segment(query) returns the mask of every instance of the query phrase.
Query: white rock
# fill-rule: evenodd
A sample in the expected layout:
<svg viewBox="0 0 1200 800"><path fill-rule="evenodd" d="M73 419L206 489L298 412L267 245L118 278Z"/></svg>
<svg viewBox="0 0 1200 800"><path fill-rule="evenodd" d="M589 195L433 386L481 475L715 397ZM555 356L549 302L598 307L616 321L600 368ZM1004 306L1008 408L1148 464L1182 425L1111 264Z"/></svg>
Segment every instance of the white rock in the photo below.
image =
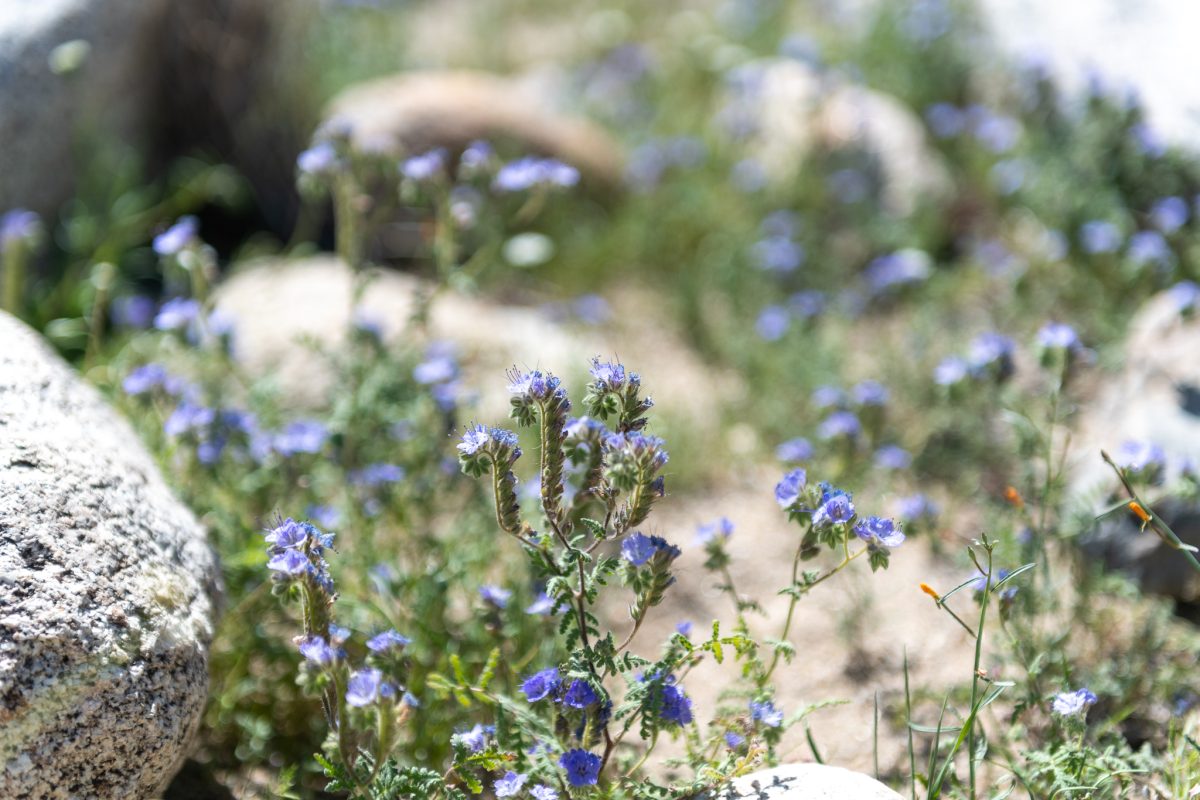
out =
<svg viewBox="0 0 1200 800"><path fill-rule="evenodd" d="M664 332L651 311L630 315L647 321L642 330L619 337L556 323L536 308L503 305L447 290L437 295L430 317L429 336L456 343L465 362L466 386L481 391L479 418L501 420L508 416L509 402L502 375L511 366L548 369L568 380L585 374L588 358L618 356L643 375L646 389L660 407L683 416L696 431L718 427L720 399L739 389L735 379L706 368L685 346ZM321 255L294 261L264 261L247 265L228 279L216 292L216 307L234 320L234 354L252 374L272 376L292 401L312 405L320 403L330 388L331 377L303 341L314 340L333 352L341 345L352 319L353 276L335 256ZM361 317L382 325L386 340L396 341L412 314L415 293L429 288L415 277L390 270L375 272L359 306Z"/></svg>
<svg viewBox="0 0 1200 800"><path fill-rule="evenodd" d="M1119 460L1119 449L1125 441L1158 445L1167 459L1166 486L1178 481L1183 465L1200 466L1200 318L1181 316L1175 297L1167 291L1151 299L1131 321L1124 349L1124 365L1120 372L1103 379L1096 394L1082 412L1070 444L1071 459L1068 475L1068 499L1079 514L1098 515L1125 497L1112 469L1101 459L1101 449ZM1142 532L1132 514L1121 512L1107 519L1082 541L1087 552L1134 577L1143 590L1189 601L1200 599L1200 578L1180 553L1164 545L1154 533ZM1155 510L1186 543L1200 545L1200 509L1195 502L1175 499L1155 504ZM1149 500L1162 492L1147 492Z"/></svg>
<svg viewBox="0 0 1200 800"><path fill-rule="evenodd" d="M909 214L922 200L942 200L952 192L952 181L946 165L928 145L922 122L896 98L819 72L807 65L791 59L766 59L741 66L741 87L727 98L736 115L743 115L751 121L750 151L761 162L772 181L786 183L794 180L806 157L817 149L851 148L865 152L875 162L884 179L883 205L895 214Z"/></svg>
<svg viewBox="0 0 1200 800"><path fill-rule="evenodd" d="M171 493L130 427L26 326L0 312L0 576L0 755L0 797L28 800L156 798L176 768L199 721L207 693L207 647L212 635L219 578L216 561L195 518Z"/></svg>
<svg viewBox="0 0 1200 800"><path fill-rule="evenodd" d="M787 765L753 773L736 780L724 790L710 794L705 800L901 800L900 795L868 776L842 768L812 763Z"/></svg>

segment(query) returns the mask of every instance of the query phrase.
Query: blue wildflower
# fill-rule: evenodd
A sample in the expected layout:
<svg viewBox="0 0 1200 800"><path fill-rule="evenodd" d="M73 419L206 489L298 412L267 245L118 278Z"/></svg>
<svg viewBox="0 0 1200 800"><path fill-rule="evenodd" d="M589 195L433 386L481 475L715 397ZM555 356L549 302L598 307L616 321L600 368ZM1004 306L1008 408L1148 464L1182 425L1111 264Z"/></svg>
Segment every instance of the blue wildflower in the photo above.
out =
<svg viewBox="0 0 1200 800"><path fill-rule="evenodd" d="M925 281L932 274L932 260L928 253L917 249L908 248L875 258L864 271L864 277L870 290L876 295L892 289Z"/></svg>
<svg viewBox="0 0 1200 800"><path fill-rule="evenodd" d="M626 369L622 364L615 362L602 362L598 356L591 358L591 364L589 371L597 388L602 391L618 391L624 386L626 379Z"/></svg>
<svg viewBox="0 0 1200 800"><path fill-rule="evenodd" d="M41 226L40 216L35 212L25 209L11 209L0 216L0 252L6 251L17 242L30 242L38 236Z"/></svg>
<svg viewBox="0 0 1200 800"><path fill-rule="evenodd" d="M216 415L215 410L184 400L168 417L164 424L164 432L170 436L178 436L191 431L199 431L209 426L214 422Z"/></svg>
<svg viewBox="0 0 1200 800"><path fill-rule="evenodd" d="M600 698L588 682L578 679L573 679L561 699L562 704L575 708L583 709L597 702Z"/></svg>
<svg viewBox="0 0 1200 800"><path fill-rule="evenodd" d="M817 433L820 439L827 440L843 437L848 438L856 438L861 432L861 424L856 416L851 411L834 411L819 425Z"/></svg>
<svg viewBox="0 0 1200 800"><path fill-rule="evenodd" d="M531 793L536 800L559 800L559 796L556 790L548 786L541 785L531 788Z"/></svg>
<svg viewBox="0 0 1200 800"><path fill-rule="evenodd" d="M521 793L522 788L528 779L527 775L514 772L510 770L503 777L496 780L493 785L494 793L496 798L514 797Z"/></svg>
<svg viewBox="0 0 1200 800"><path fill-rule="evenodd" d="M821 409L839 406L845 402L846 397L844 392L840 388L830 385L823 385L816 388L813 392L811 398L812 404L817 408Z"/></svg>
<svg viewBox="0 0 1200 800"><path fill-rule="evenodd" d="M936 367L933 375L935 383L942 386L950 386L960 383L968 377L970 370L968 363L963 359L955 356L944 358Z"/></svg>
<svg viewBox="0 0 1200 800"><path fill-rule="evenodd" d="M1172 196L1158 200L1152 207L1149 213L1154 225L1164 233L1169 235L1177 231L1188 222L1190 215L1189 205L1182 197Z"/></svg>
<svg viewBox="0 0 1200 800"><path fill-rule="evenodd" d="M556 693L561 685L558 668L549 668L538 672L522 681L521 690L526 696L528 702L532 703L540 701Z"/></svg>
<svg viewBox="0 0 1200 800"><path fill-rule="evenodd" d="M1200 285L1190 280L1185 280L1177 283L1168 289L1166 293L1172 305L1174 305L1178 313L1185 314L1192 312L1200 301Z"/></svg>
<svg viewBox="0 0 1200 800"><path fill-rule="evenodd" d="M734 524L726 517L723 516L712 522L702 524L697 527L697 532L696 539L698 543L706 544L715 540L726 540L731 536L734 531Z"/></svg>
<svg viewBox="0 0 1200 800"><path fill-rule="evenodd" d="M303 553L294 549L288 549L271 557L267 565L269 569L283 576L297 577L306 573L309 567L309 558Z"/></svg>
<svg viewBox="0 0 1200 800"><path fill-rule="evenodd" d="M330 666L345 655L343 650L328 643L323 637L313 636L307 638L299 644L299 650L302 656L310 662L322 667Z"/></svg>
<svg viewBox="0 0 1200 800"><path fill-rule="evenodd" d="M877 381L869 380L857 384L852 390L852 395L856 403L863 406L879 406L886 405L889 395L887 388Z"/></svg>
<svg viewBox="0 0 1200 800"><path fill-rule="evenodd" d="M118 327L143 329L152 325L157 309L157 304L153 298L143 295L126 295L115 298L111 307L111 314L113 322Z"/></svg>
<svg viewBox="0 0 1200 800"><path fill-rule="evenodd" d="M546 615L551 613L555 606L555 600L543 591L538 594L530 605L524 609L525 613L531 615Z"/></svg>
<svg viewBox="0 0 1200 800"><path fill-rule="evenodd" d="M377 669L366 669L357 671L350 676L345 697L347 703L354 707L367 707L395 694L395 687L384 680L383 673Z"/></svg>
<svg viewBox="0 0 1200 800"><path fill-rule="evenodd" d="M755 330L758 336L765 341L770 342L778 341L786 334L791 324L791 315L786 307L779 305L768 305L761 310L755 324Z"/></svg>
<svg viewBox="0 0 1200 800"><path fill-rule="evenodd" d="M339 162L336 150L332 143L323 141L315 144L298 155L296 162L297 167L300 172L309 175L320 175L327 174L336 170Z"/></svg>
<svg viewBox="0 0 1200 800"><path fill-rule="evenodd" d="M764 271L778 273L788 273L793 272L805 263L806 255L805 249L786 235L773 235L760 240L753 245L753 257L757 266Z"/></svg>
<svg viewBox="0 0 1200 800"><path fill-rule="evenodd" d="M290 423L274 438L273 448L282 455L287 456L303 453L312 454L320 452L329 435L329 429L322 423L315 420L297 420Z"/></svg>
<svg viewBox="0 0 1200 800"><path fill-rule="evenodd" d="M580 175L577 169L558 160L528 156L506 163L498 171L493 181L493 188L502 192L516 192L525 191L539 186L556 187L573 187L579 182Z"/></svg>
<svg viewBox="0 0 1200 800"><path fill-rule="evenodd" d="M900 546L907 538L891 519L871 516L855 525L853 531L857 537L868 543L873 547L887 549Z"/></svg>
<svg viewBox="0 0 1200 800"><path fill-rule="evenodd" d="M660 708L659 713L662 720L666 722L682 726L692 723L693 718L692 701L674 682L674 676L669 676L661 687Z"/></svg>
<svg viewBox="0 0 1200 800"><path fill-rule="evenodd" d="M1112 253L1118 249L1122 240L1121 232L1115 224L1102 220L1092 220L1083 224L1080 229L1080 239L1084 251L1092 255Z"/></svg>
<svg viewBox="0 0 1200 800"><path fill-rule="evenodd" d="M479 587L479 593L484 602L494 606L500 609L506 608L509 600L512 595L511 591L498 586L489 584Z"/></svg>
<svg viewBox="0 0 1200 800"><path fill-rule="evenodd" d="M122 388L125 393L132 395L145 394L163 385L169 376L165 368L161 364L150 363L134 369L122 382Z"/></svg>
<svg viewBox="0 0 1200 800"><path fill-rule="evenodd" d="M964 113L954 105L944 102L938 102L926 108L924 116L926 121L934 135L938 138L945 139L956 137L963 133L966 126L966 119Z"/></svg>
<svg viewBox="0 0 1200 800"><path fill-rule="evenodd" d="M1127 254L1130 261L1140 267L1149 264L1161 266L1170 265L1174 258L1174 254L1170 246L1162 234L1156 231L1141 231L1132 235L1129 240Z"/></svg>
<svg viewBox="0 0 1200 800"><path fill-rule="evenodd" d="M462 440L456 447L463 456L471 456L477 454L487 446L492 439L487 426L480 424L473 424L467 428L463 435Z"/></svg>
<svg viewBox="0 0 1200 800"><path fill-rule="evenodd" d="M478 752L484 749L486 746L488 735L488 728L482 725L477 722L470 730L463 732L455 733L452 738L460 743L472 752Z"/></svg>
<svg viewBox="0 0 1200 800"><path fill-rule="evenodd" d="M275 527L267 531L264 536L265 541L277 549L299 548L309 541L315 529L310 525L289 518L282 521Z"/></svg>
<svg viewBox="0 0 1200 800"><path fill-rule="evenodd" d="M435 148L424 153L405 159L400 166L401 173L404 177L414 181L426 181L437 177L444 172L446 161L446 152L444 148Z"/></svg>
<svg viewBox="0 0 1200 800"><path fill-rule="evenodd" d="M677 623L675 627L676 632L685 637L689 637L693 627L693 623L688 620L684 620Z"/></svg>
<svg viewBox="0 0 1200 800"><path fill-rule="evenodd" d="M1036 337L1038 345L1045 349L1060 349L1070 351L1076 351L1082 347L1077 333L1071 326L1061 323L1052 321L1045 324L1037 333Z"/></svg>
<svg viewBox="0 0 1200 800"><path fill-rule="evenodd" d="M566 771L568 783L572 786L579 787L597 784L602 759L597 755L582 749L572 749L563 754L559 761L559 765Z"/></svg>
<svg viewBox="0 0 1200 800"><path fill-rule="evenodd" d="M825 309L827 302L826 296L823 292L815 290L804 290L790 296L788 302L788 308L794 316L802 320L808 320L821 314Z"/></svg>
<svg viewBox="0 0 1200 800"><path fill-rule="evenodd" d="M826 489L820 504L813 515L813 527L822 527L834 524L843 524L848 522L855 516L855 510L852 500L851 495L841 490L833 489Z"/></svg>
<svg viewBox="0 0 1200 800"><path fill-rule="evenodd" d="M775 499L782 509L792 508L799 502L806 485L806 471L800 467L786 473L775 487Z"/></svg>
<svg viewBox="0 0 1200 800"><path fill-rule="evenodd" d="M328 505L309 505L305 511L305 515L324 528L335 528L339 526L342 520L341 514L335 507Z"/></svg>
<svg viewBox="0 0 1200 800"><path fill-rule="evenodd" d="M996 378L1004 379L1011 375L1014 367L1013 358L1016 346L1010 338L996 332L986 332L974 338L969 346L969 362L973 374L992 373Z"/></svg>
<svg viewBox="0 0 1200 800"><path fill-rule="evenodd" d="M366 642L367 648L375 653L384 653L395 650L400 650L412 642L409 638L400 634L394 630L387 630L373 637Z"/></svg>
<svg viewBox="0 0 1200 800"><path fill-rule="evenodd" d="M172 331L183 330L195 322L200 312L200 303L196 300L188 298L173 298L164 303L155 317L154 322L155 328L162 331Z"/></svg>
<svg viewBox="0 0 1200 800"><path fill-rule="evenodd" d="M174 224L165 231L155 236L152 246L156 254L163 257L176 255L198 238L199 222L196 217L188 215L178 219Z"/></svg>
<svg viewBox="0 0 1200 800"><path fill-rule="evenodd" d="M797 462L806 461L812 458L814 454L814 450L810 442L802 437L797 437L782 443L776 448L775 453L777 459L784 462Z"/></svg>
<svg viewBox="0 0 1200 800"><path fill-rule="evenodd" d="M1115 453L1114 461L1120 467L1153 480L1161 476L1166 467L1166 454L1160 446L1151 442L1129 440L1122 443Z"/></svg>
<svg viewBox="0 0 1200 800"><path fill-rule="evenodd" d="M1097 696L1086 688L1081 688L1074 691L1066 691L1056 695L1052 704L1052 709L1055 713L1065 717L1078 715L1086 713L1086 709L1097 702Z"/></svg>
<svg viewBox="0 0 1200 800"><path fill-rule="evenodd" d="M925 495L920 493L899 498L896 504L897 515L901 520L911 523L919 520L935 518L939 512L937 505Z"/></svg>
<svg viewBox="0 0 1200 800"><path fill-rule="evenodd" d="M729 749L735 750L746 742L745 737L735 732L729 731L724 734L724 741Z"/></svg>
<svg viewBox="0 0 1200 800"><path fill-rule="evenodd" d="M624 540L621 547L621 555L634 566L642 566L658 551L650 537L635 531Z"/></svg>
<svg viewBox="0 0 1200 800"><path fill-rule="evenodd" d="M751 701L749 704L751 719L762 724L767 727L775 728L781 726L783 722L783 711L776 709L772 701L768 700L760 702Z"/></svg>
<svg viewBox="0 0 1200 800"><path fill-rule="evenodd" d="M884 445L877 450L874 457L874 464L881 469L898 470L908 469L912 462L912 456L908 451L897 445Z"/></svg>

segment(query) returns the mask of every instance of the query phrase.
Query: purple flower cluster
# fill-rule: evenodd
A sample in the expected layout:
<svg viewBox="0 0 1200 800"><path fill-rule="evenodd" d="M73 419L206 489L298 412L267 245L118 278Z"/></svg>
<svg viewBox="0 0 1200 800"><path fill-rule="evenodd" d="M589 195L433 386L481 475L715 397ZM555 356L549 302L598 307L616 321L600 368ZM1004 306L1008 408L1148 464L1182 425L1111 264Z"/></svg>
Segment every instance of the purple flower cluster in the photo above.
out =
<svg viewBox="0 0 1200 800"><path fill-rule="evenodd" d="M333 534L322 532L309 523L288 518L279 522L275 527L266 531L264 538L268 545L268 567L276 579L286 581L308 578L330 595L333 591L333 583L328 572L328 567L322 555L324 550L332 547Z"/></svg>

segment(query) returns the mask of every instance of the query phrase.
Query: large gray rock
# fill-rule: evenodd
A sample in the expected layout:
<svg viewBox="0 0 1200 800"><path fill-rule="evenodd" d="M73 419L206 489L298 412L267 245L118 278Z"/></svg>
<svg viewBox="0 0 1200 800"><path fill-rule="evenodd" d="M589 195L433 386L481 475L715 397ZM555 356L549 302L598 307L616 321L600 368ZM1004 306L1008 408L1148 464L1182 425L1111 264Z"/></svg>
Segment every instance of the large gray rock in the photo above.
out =
<svg viewBox="0 0 1200 800"><path fill-rule="evenodd" d="M159 90L154 56L168 2L163 0L12 0L0 4L0 211L17 205L50 214L69 196L78 165L74 157L82 143L92 147L106 140L136 147L145 141L152 99Z"/></svg>
<svg viewBox="0 0 1200 800"><path fill-rule="evenodd" d="M157 797L171 776L199 722L207 691L207 648L212 634L219 577L216 561L194 516L173 496L130 427L28 328L0 311L0 798L95 800Z"/></svg>
<svg viewBox="0 0 1200 800"><path fill-rule="evenodd" d="M1098 515L1126 496L1110 467L1101 460L1101 449L1120 460L1120 447L1130 441L1159 447L1167 460L1162 488L1145 491L1145 499L1152 501L1176 484L1185 465L1200 469L1200 318L1180 312L1181 293L1168 291L1151 299L1132 319L1125 345L1122 371L1106 378L1081 415L1071 443L1072 460L1069 475L1069 497L1079 514ZM1140 523L1130 513L1120 512L1101 523L1084 541L1085 547L1112 567L1129 572L1145 590L1186 600L1200 600L1200 578L1180 553L1162 543L1153 533L1140 531ZM1155 504L1154 509L1184 540L1200 546L1200 503L1178 499Z"/></svg>
<svg viewBox="0 0 1200 800"><path fill-rule="evenodd" d="M790 765L759 771L735 780L730 787L712 794L703 800L901 800L900 795L868 776L842 768L814 763Z"/></svg>

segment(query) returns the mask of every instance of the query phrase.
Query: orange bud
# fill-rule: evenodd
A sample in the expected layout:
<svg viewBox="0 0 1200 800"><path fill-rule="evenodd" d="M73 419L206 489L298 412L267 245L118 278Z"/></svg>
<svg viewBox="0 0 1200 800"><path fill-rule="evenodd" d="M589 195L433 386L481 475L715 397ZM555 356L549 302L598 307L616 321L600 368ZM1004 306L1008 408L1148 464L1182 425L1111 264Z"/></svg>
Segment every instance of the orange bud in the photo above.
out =
<svg viewBox="0 0 1200 800"><path fill-rule="evenodd" d="M1151 516L1137 501L1131 501L1127 504L1129 508L1143 523L1147 523L1151 521Z"/></svg>
<svg viewBox="0 0 1200 800"><path fill-rule="evenodd" d="M1005 489L1004 496L1005 500L1013 506L1017 508L1024 508L1024 501L1017 489L1014 487L1010 486Z"/></svg>
<svg viewBox="0 0 1200 800"><path fill-rule="evenodd" d="M940 601L940 595L932 587L923 582L918 585L922 591L933 598L936 601Z"/></svg>

